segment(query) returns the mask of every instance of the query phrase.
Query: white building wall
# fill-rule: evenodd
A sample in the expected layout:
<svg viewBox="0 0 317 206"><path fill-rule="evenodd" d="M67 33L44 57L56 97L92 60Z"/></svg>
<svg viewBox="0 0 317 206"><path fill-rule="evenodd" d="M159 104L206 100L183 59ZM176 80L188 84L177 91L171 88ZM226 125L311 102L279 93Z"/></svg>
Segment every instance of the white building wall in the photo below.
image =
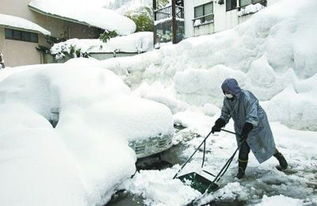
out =
<svg viewBox="0 0 317 206"><path fill-rule="evenodd" d="M214 24L212 23L208 24L207 24L194 27L194 36L197 36L210 34L214 33Z"/></svg>
<svg viewBox="0 0 317 206"><path fill-rule="evenodd" d="M198 36L203 35L210 34L214 33L214 23L207 23L209 24L204 24L199 26L195 26L194 29L194 36ZM194 0L194 7L202 5L208 3L212 2L215 3L211 0Z"/></svg>
<svg viewBox="0 0 317 206"><path fill-rule="evenodd" d="M207 34L212 34L214 31L214 25L213 23L197 26L194 27L193 25L194 13L194 8L197 6L202 5L213 1L211 0L184 0L184 5L185 25L185 36L186 38L189 37L202 35Z"/></svg>
<svg viewBox="0 0 317 206"><path fill-rule="evenodd" d="M209 34L226 30L230 29L246 21L252 17L252 14L238 17L238 8L230 11L226 11L226 0L224 0L224 3L220 5L218 2L220 0L184 0L184 4L185 26L185 36L186 38L200 35ZM194 28L192 19L194 18L194 7L207 3L213 1L214 15L214 23L210 24L204 25ZM267 0L267 6L272 5L279 0ZM239 0L237 0L237 5L239 5Z"/></svg>
<svg viewBox="0 0 317 206"><path fill-rule="evenodd" d="M240 24L248 20L252 17L252 14L248 15L246 15L238 17L239 24Z"/></svg>
<svg viewBox="0 0 317 206"><path fill-rule="evenodd" d="M226 11L226 0L224 0L224 3L220 5L219 3L218 5L218 0L217 0L215 1L214 2L214 20L215 28L214 32L218 32L226 30L232 28L237 25L238 25L238 16L237 14L238 10L236 9L228 11ZM237 0L237 4L239 1Z"/></svg>

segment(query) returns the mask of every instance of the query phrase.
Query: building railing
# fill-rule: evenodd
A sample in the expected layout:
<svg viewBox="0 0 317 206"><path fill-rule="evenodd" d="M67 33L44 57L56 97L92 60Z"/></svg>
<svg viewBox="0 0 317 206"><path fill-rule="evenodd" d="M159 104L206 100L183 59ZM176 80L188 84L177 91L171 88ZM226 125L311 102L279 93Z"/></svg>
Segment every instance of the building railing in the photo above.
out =
<svg viewBox="0 0 317 206"><path fill-rule="evenodd" d="M156 22L158 20L169 18L171 18L172 14L172 6L168 6L160 9L158 9L154 11L155 17ZM181 6L176 6L176 18L184 19L184 8Z"/></svg>
<svg viewBox="0 0 317 206"><path fill-rule="evenodd" d="M261 4L266 7L267 5L267 0L250 0L246 3L243 3L243 0L239 0L239 5L240 5L238 9L244 8L249 5L254 4L260 3Z"/></svg>
<svg viewBox="0 0 317 206"><path fill-rule="evenodd" d="M214 14L208 14L206 15L197 17L193 19L192 18L193 24L193 26L196 27L212 23L214 23Z"/></svg>

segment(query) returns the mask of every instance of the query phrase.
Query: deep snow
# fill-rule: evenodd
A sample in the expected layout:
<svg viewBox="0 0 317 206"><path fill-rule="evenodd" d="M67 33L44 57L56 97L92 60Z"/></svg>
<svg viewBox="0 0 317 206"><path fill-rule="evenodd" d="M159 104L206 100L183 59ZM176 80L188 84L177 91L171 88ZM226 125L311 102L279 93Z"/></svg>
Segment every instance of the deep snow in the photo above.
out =
<svg viewBox="0 0 317 206"><path fill-rule="evenodd" d="M135 96L119 77L112 72L93 65L88 68L79 64L84 60L78 60L75 65L73 61L63 64L37 65L13 68L11 74L1 71L6 77L0 83L0 106L1 114L0 135L1 149L0 154L1 162L0 166L1 170L0 175L1 186L0 199L1 205L95 205L107 202L120 183L134 174L136 157L135 153L128 145L128 140L139 140L160 135L172 135L174 131L171 112L165 105ZM54 130L49 121L52 117L51 109L60 111L58 125Z"/></svg>
<svg viewBox="0 0 317 206"><path fill-rule="evenodd" d="M209 131L219 113L223 96L220 86L225 78L232 77L237 79L242 87L250 90L261 100L261 104L268 114L278 148L286 157L290 165L288 173L279 172L275 168L277 161L273 158L261 165L256 162L255 158L251 155L246 179L238 181L233 178L237 171L235 161L221 182L222 189L204 199L201 203L212 201L244 201L248 204L275 205L282 201L290 205L313 205L317 203L316 182L317 121L316 80L317 65L315 37L317 33L317 26L311 23L317 20L317 16L314 11L317 7L317 2L312 0L296 1L280 1L272 6L261 10L248 21L231 30L215 34L185 40L176 45L167 45L158 50L134 57L107 60L102 62L103 67L111 70L120 75L131 87L135 93L143 97L158 101L168 106L174 114L174 122L188 128L179 132L174 140L175 144L182 142L187 148L183 153L183 157L187 159ZM180 186L178 181L171 179L180 166L176 165L173 168L159 171L141 171L131 180L127 180L122 187L133 193L143 196L149 205L183 205L189 201L182 196L184 192L193 199L197 194L189 188ZM236 147L235 139L231 134L219 133L208 140L207 169L216 173ZM200 167L202 154L200 152L188 167L188 172ZM233 130L232 122L225 128Z"/></svg>
<svg viewBox="0 0 317 206"><path fill-rule="evenodd" d="M225 78L230 77L236 78L243 88L251 90L262 102L272 121L279 121L291 127L299 129L317 130L317 104L314 97L317 91L315 84L317 61L317 47L314 43L317 30L317 25L311 23L317 16L314 11L317 1L304 0L293 4L288 1L280 1L268 8L262 10L256 14L248 21L230 30L211 35L187 39L174 46L167 45L158 50L134 57L127 57L107 60L102 63L103 67L111 70L120 75L132 87L142 91L142 96L152 96L154 90L161 95L161 99L168 99L172 96L185 103L201 107L207 104L213 103L220 108L222 101L222 93L219 86ZM303 121L298 121L299 117Z"/></svg>

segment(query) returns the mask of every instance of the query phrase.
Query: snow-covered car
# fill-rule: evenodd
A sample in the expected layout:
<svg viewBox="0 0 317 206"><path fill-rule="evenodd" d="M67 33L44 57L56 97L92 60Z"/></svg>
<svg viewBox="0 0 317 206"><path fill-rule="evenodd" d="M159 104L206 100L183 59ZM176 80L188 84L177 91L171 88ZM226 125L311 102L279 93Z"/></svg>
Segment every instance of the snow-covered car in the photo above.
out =
<svg viewBox="0 0 317 206"><path fill-rule="evenodd" d="M80 59L68 64L35 65L9 69L11 74L0 72L0 140L3 147L0 152L1 161L0 165L2 188L0 203L11 205L41 205L49 200L49 205L91 205L102 204L108 201L118 185L135 173L135 166L136 158L145 156L162 151L170 146L170 140L174 132L172 114L168 107L156 102L138 97L132 94L129 87L116 75L112 72L94 65L82 65Z"/></svg>
<svg viewBox="0 0 317 206"><path fill-rule="evenodd" d="M173 129L169 110L164 106L152 101L129 96L130 97L122 97L118 100L113 100L115 103L109 107L115 110L109 115L107 111L107 116L113 119L114 124L112 126L114 130L120 130L119 126L124 130L128 130L128 138L129 146L135 151L137 158L144 158L164 151L168 149L172 146L172 140L174 132ZM55 127L58 125L60 108L52 108L50 112L49 122ZM164 129L165 125L169 126ZM105 122L109 122L109 120L105 120Z"/></svg>

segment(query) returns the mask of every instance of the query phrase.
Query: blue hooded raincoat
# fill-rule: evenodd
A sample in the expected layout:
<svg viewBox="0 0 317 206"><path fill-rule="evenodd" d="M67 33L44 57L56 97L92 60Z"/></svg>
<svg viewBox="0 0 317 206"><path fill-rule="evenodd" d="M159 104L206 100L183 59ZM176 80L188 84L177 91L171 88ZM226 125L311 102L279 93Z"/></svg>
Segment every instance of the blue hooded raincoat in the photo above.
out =
<svg viewBox="0 0 317 206"><path fill-rule="evenodd" d="M222 110L220 119L221 117L227 124L231 117L234 121L234 127L237 134L236 137L238 145L242 140L240 136L244 125L247 121L253 125L253 128L249 134L247 140L248 145L260 164L270 158L275 152L275 144L274 140L267 117L265 112L259 104L257 98L249 91L241 89L235 79L226 79L222 85L222 90L227 93L233 94L236 97L233 99L224 98Z"/></svg>

